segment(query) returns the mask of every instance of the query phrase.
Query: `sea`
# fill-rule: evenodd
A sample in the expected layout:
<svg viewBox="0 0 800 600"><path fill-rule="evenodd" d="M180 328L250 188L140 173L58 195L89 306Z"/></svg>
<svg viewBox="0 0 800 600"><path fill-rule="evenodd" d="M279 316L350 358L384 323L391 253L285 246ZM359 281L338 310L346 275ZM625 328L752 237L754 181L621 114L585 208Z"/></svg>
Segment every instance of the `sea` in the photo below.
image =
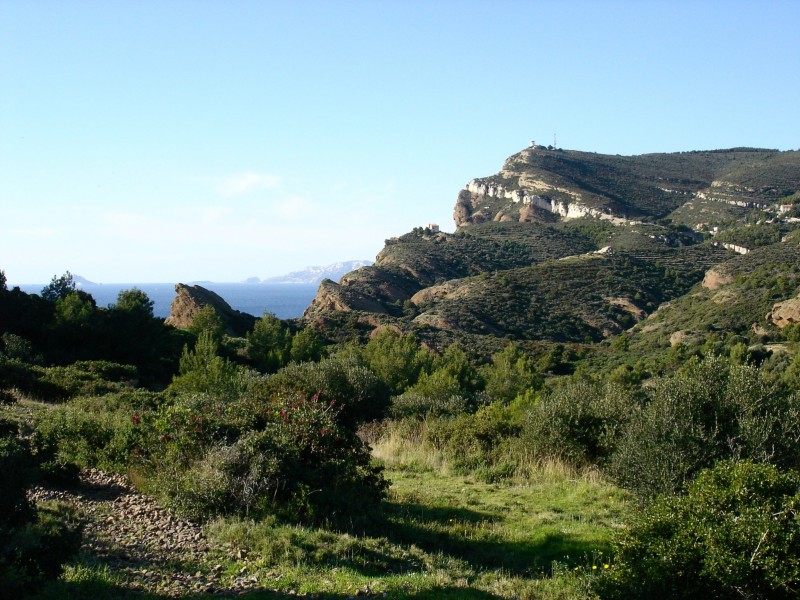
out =
<svg viewBox="0 0 800 600"><path fill-rule="evenodd" d="M318 285L277 283L271 284L259 283L253 284L200 282L196 284L217 293L234 309L259 317L269 312L282 319L299 318L316 295ZM137 288L145 293L154 303L153 310L156 317L166 318L169 314L171 304L175 296L175 283L120 283L118 284L81 284L77 288L92 295L98 306L106 307L116 302L120 291ZM46 284L26 284L18 286L22 291L31 294L40 294Z"/></svg>

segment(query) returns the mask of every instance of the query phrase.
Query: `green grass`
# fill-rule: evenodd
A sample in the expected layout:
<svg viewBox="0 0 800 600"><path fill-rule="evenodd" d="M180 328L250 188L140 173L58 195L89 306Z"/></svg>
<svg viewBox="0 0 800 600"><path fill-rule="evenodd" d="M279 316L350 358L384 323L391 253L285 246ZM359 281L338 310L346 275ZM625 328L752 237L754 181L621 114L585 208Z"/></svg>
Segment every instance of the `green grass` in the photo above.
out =
<svg viewBox="0 0 800 600"><path fill-rule="evenodd" d="M490 484L450 473L445 463L435 457L413 460L384 448L386 474L393 484L383 515L363 531L347 532L282 523L272 518L256 521L240 518L221 518L205 525L211 550L205 570L221 564L228 586L240 577L257 577L258 590L244 594L248 598L284 598L300 594L322 598L346 598L367 593L392 598L591 598L591 580L610 560L612 540L625 521L629 509L625 493L600 479L595 471L578 472L565 466L542 466L538 477L517 478L508 483ZM84 552L67 569L64 575L41 594L40 599L93 597L100 598L134 597L125 577ZM160 598L153 593L135 597Z"/></svg>
<svg viewBox="0 0 800 600"><path fill-rule="evenodd" d="M227 573L237 573L246 564L267 588L287 592L350 596L358 590L385 593L390 597L464 597L468 598L543 597L586 597L589 579L574 572L586 573L610 554L611 540L625 513L625 499L621 492L605 484L576 480L536 485L494 485L475 482L468 478L429 471L389 469L386 474L394 482L384 521L358 536L326 530L235 519L218 520L208 526L207 531L217 547L229 547L249 558L227 562ZM553 578L553 561L560 563Z"/></svg>
<svg viewBox="0 0 800 600"><path fill-rule="evenodd" d="M219 559L232 576L244 567L273 593L321 594L325 597L348 597L360 590L396 598L582 598L588 596L592 567L610 563L612 538L626 518L628 508L624 492L600 480L594 472L579 474L568 468L552 469L538 478L503 484L488 484L450 473L445 463L435 457L413 458L407 453L401 459L386 461L386 475L393 483L383 516L371 526L355 534L283 524L274 520L218 519L206 527L212 547L221 549Z"/></svg>
<svg viewBox="0 0 800 600"><path fill-rule="evenodd" d="M555 461L526 464L519 458L520 467L510 480L490 484L452 471L442 454L424 446L409 434L393 437L386 435L374 443L376 459L383 463L392 486L382 514L368 526L352 532L283 523L273 518L256 521L239 518L221 518L205 525L211 551L202 564L161 566L168 570L206 573L220 564L228 587L241 577L256 577L259 591L247 592L246 598L286 598L295 593L342 599L367 592L392 598L589 598L592 575L609 563L615 533L624 526L629 508L626 493L604 481L595 470L579 470ZM85 551L69 564L63 576L43 590L40 599L75 598L161 598L160 594L136 592L125 573ZM46 409L44 405L24 403L26 410Z"/></svg>

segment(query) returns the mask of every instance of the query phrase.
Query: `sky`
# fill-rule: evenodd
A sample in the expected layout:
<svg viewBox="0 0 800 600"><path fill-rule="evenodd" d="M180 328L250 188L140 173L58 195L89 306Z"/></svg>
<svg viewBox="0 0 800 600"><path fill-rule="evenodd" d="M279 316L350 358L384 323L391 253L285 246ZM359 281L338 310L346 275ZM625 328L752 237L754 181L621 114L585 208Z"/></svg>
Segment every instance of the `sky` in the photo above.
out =
<svg viewBox="0 0 800 600"><path fill-rule="evenodd" d="M452 210L459 191L470 179L498 173L505 159L535 141L564 148L624 155L745 146L800 149L800 1L632 1L388 0L358 1L0 0L0 265L10 284L43 283L66 270L100 283L240 281L253 276L262 278L339 261L376 258L386 239L431 222L453 231Z"/></svg>

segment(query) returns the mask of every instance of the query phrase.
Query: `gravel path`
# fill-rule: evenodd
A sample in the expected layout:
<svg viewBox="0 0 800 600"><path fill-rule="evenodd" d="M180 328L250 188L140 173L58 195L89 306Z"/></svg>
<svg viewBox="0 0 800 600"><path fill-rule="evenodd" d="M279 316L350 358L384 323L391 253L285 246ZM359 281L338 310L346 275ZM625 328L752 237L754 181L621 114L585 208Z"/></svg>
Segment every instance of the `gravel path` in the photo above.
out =
<svg viewBox="0 0 800 600"><path fill-rule="evenodd" d="M172 597L200 593L235 595L258 588L258 578L248 575L246 565L237 576L223 573L223 565L213 562L221 557L219 552L212 554L199 524L181 519L168 510L159 507L153 498L136 492L125 477L88 469L81 472L79 488L70 490L37 487L30 491L30 496L34 501L51 500L68 503L76 508L84 520L83 549L108 566L111 572L125 580L131 589L151 592Z"/></svg>

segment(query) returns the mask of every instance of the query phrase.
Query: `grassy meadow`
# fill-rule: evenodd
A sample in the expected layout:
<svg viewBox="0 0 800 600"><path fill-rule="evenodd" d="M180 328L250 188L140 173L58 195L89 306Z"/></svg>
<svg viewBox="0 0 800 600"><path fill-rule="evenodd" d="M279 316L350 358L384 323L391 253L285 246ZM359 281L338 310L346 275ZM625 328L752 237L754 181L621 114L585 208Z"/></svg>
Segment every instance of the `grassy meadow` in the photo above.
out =
<svg viewBox="0 0 800 600"><path fill-rule="evenodd" d="M381 518L360 532L345 533L333 528L283 524L272 518L254 520L241 517L217 518L203 526L211 547L206 565L192 565L192 569L221 569L230 585L243 575L258 580L257 589L246 593L247 598L291 597L346 598L363 595L396 598L582 598L591 597L591 579L602 570L613 568L612 543L615 532L623 526L630 501L625 492L605 481L595 469L581 471L554 461L529 465L524 473L496 484L453 473L441 453L420 445L418 441L387 434L374 444L374 459L383 465L391 485ZM79 597L83 594L111 598L129 594L125 577L85 551L67 569L61 580L50 585L39 598Z"/></svg>

